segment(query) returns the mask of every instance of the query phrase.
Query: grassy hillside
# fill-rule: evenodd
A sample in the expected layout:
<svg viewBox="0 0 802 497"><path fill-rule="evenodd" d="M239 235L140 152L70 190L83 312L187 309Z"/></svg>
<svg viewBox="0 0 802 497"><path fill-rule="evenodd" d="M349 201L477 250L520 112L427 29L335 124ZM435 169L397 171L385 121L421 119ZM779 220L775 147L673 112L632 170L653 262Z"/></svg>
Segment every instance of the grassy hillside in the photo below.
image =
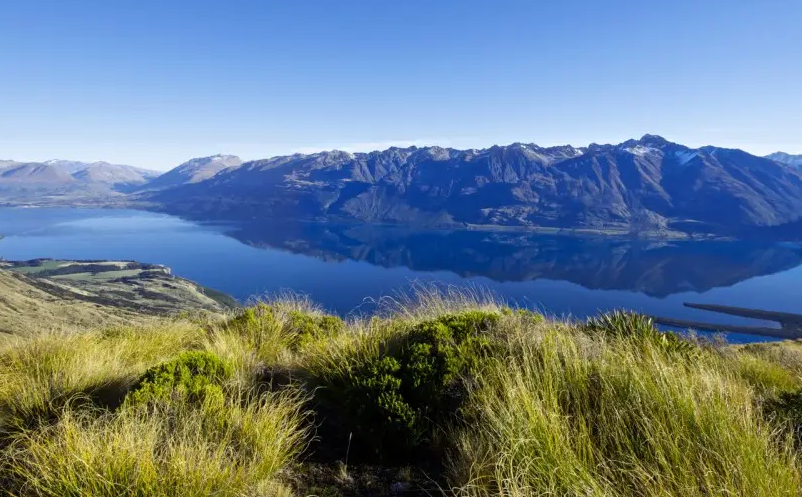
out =
<svg viewBox="0 0 802 497"><path fill-rule="evenodd" d="M127 261L74 261L39 259L19 262L0 261L0 333L21 334L35 334L45 329L83 328L126 323L154 314L173 314L185 311L200 311L221 312L237 304L231 298L219 292L204 288L188 280L172 276L168 268Z"/></svg>
<svg viewBox="0 0 802 497"><path fill-rule="evenodd" d="M338 496L342 495L575 496L798 496L802 487L799 450L802 439L802 346L795 343L733 347L661 334L643 317L619 312L578 325L551 321L530 312L509 309L488 299L458 295L424 294L418 301L384 307L378 315L342 322L297 299L268 302L230 314L191 320L180 318L152 318L133 325L110 323L70 333L49 331L0 338L0 493L22 496Z"/></svg>

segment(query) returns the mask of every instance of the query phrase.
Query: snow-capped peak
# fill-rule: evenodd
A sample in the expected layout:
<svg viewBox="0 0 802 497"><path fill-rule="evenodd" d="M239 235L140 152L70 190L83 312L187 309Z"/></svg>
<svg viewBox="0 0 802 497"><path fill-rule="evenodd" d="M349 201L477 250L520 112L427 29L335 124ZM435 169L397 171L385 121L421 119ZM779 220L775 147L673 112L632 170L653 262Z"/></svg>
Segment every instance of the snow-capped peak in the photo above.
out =
<svg viewBox="0 0 802 497"><path fill-rule="evenodd" d="M625 151L630 153L634 155L640 156L642 157L654 152L655 150L654 148L648 147L639 144L632 147L628 147L624 148Z"/></svg>

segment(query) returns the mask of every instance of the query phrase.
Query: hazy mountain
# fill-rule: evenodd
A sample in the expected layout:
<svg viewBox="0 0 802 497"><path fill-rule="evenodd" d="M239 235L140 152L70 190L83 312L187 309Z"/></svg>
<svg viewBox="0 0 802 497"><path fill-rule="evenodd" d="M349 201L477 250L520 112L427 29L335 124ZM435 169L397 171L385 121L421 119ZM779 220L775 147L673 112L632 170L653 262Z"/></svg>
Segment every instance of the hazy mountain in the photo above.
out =
<svg viewBox="0 0 802 497"><path fill-rule="evenodd" d="M72 176L79 180L90 183L98 183L110 185L141 185L146 183L150 180L159 176L160 172L137 168L132 166L112 164L105 162L95 162L87 164L82 168L74 172Z"/></svg>
<svg viewBox="0 0 802 497"><path fill-rule="evenodd" d="M782 152L776 152L766 156L766 157L775 161L793 166L797 168L802 168L802 154L796 155L789 154Z"/></svg>
<svg viewBox="0 0 802 497"><path fill-rule="evenodd" d="M50 198L64 196L71 198L90 197L95 198L130 191L134 188L145 183L152 178L158 176L158 172L122 165L99 162L88 163L76 161L50 160L43 163L20 163L12 161L0 161L0 194L10 200L34 200L41 195Z"/></svg>
<svg viewBox="0 0 802 497"><path fill-rule="evenodd" d="M193 159L184 163L169 171L153 179L144 186L148 189L161 189L196 183L207 180L222 170L239 166L243 163L240 158L232 155L215 155L213 156Z"/></svg>
<svg viewBox="0 0 802 497"><path fill-rule="evenodd" d="M44 164L57 167L62 169L66 171L71 174L79 171L87 167L89 163L78 161L64 160L56 159L51 160L43 161L43 165Z"/></svg>
<svg viewBox="0 0 802 497"><path fill-rule="evenodd" d="M37 203L46 202L53 196L59 196L68 195L72 192L76 192L82 196L92 195L86 188L79 186L79 182L65 170L58 167L40 163L13 163L9 162L0 171L0 201L15 204Z"/></svg>
<svg viewBox="0 0 802 497"><path fill-rule="evenodd" d="M77 182L67 170L58 167L40 163L18 163L0 170L0 183L7 184L18 184L22 185L27 184L44 185L48 184L57 185L63 185Z"/></svg>
<svg viewBox="0 0 802 497"><path fill-rule="evenodd" d="M712 147L694 149L670 142L658 136L648 135L616 145L591 144L588 148L548 147L519 143L480 150L460 150L431 147L392 148L382 151L355 154L339 151L292 155L247 162L236 168L225 170L206 180L151 194L147 198L170 212L206 218L259 218L342 219L422 225L483 225L630 230L673 230L732 233L745 229L794 223L802 214L802 174L769 159L754 156L742 151Z"/></svg>

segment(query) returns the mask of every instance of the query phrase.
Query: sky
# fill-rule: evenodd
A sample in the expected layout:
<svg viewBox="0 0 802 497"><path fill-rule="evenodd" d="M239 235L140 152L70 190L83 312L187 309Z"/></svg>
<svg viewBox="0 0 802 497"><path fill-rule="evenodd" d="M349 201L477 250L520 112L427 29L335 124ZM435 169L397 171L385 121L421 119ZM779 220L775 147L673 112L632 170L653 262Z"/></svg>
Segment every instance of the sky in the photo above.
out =
<svg viewBox="0 0 802 497"><path fill-rule="evenodd" d="M204 1L4 0L0 10L0 159L39 161L51 159L99 160L165 170L191 158L229 152L247 160L284 154L332 149L365 151L393 146L424 145L476 148L519 141L538 145L616 143L651 132L690 146L713 144L765 154L779 150L802 154L802 3L798 0L677 0L451 1L318 0Z"/></svg>

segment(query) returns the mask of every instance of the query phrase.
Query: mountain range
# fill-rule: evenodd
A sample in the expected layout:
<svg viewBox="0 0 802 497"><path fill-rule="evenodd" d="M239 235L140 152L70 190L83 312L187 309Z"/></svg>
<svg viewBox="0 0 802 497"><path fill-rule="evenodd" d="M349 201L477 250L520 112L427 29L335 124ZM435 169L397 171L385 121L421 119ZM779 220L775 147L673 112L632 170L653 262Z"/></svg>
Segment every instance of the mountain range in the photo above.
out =
<svg viewBox="0 0 802 497"><path fill-rule="evenodd" d="M24 199L37 196L93 197L116 194L129 193L161 175L160 172L143 169L125 165L113 164L105 162L85 162L62 160L51 160L39 163L8 161L0 161L0 196L9 199Z"/></svg>
<svg viewBox="0 0 802 497"><path fill-rule="evenodd" d="M339 220L424 226L465 226L584 230L631 233L739 235L769 233L784 237L802 234L802 170L796 166L795 157L783 153L761 158L740 150L709 146L693 149L652 134L618 144L544 147L524 143L465 150L437 147L410 147L355 154L336 150L310 154L297 154L245 162L234 156L220 155L191 160L162 175L130 178L109 190L127 195L115 197L131 205L201 219L270 219ZM94 169L60 161L56 164L6 165L0 172L0 185L7 184L6 174L20 183L33 185L80 182L94 186L96 181L88 176Z"/></svg>

